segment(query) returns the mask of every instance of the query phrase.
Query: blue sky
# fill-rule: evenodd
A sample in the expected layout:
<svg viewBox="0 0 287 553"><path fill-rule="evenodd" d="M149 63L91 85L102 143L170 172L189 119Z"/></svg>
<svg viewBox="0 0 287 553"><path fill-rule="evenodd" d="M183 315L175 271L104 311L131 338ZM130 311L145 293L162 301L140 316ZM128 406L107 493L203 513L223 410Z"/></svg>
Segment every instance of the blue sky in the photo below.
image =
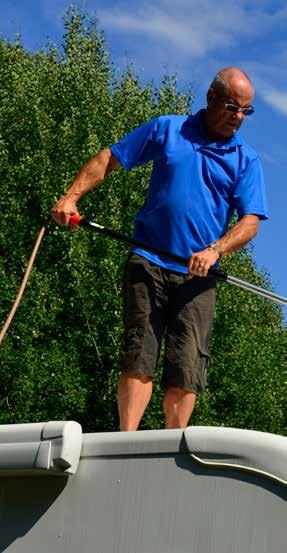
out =
<svg viewBox="0 0 287 553"><path fill-rule="evenodd" d="M243 0L168 0L81 0L74 3L97 17L106 37L109 50L115 66L121 70L128 60L133 62L134 68L144 82L151 80L158 84L164 72L177 72L181 87L193 83L196 96L193 111L205 105L206 90L212 78L219 68L229 65L236 65L243 68L250 76L254 83L256 92L254 104L257 113L245 122L241 132L244 137L260 154L265 174L270 215L270 220L261 224L260 231L254 242L254 254L257 265L270 273L275 290L287 298L287 186L286 182L287 164L287 138L286 134L287 114L287 1ZM0 0L0 30L4 38L14 39L16 33L20 33L25 48L35 50L46 45L48 40L59 43L63 33L63 15L71 2L64 0Z"/></svg>

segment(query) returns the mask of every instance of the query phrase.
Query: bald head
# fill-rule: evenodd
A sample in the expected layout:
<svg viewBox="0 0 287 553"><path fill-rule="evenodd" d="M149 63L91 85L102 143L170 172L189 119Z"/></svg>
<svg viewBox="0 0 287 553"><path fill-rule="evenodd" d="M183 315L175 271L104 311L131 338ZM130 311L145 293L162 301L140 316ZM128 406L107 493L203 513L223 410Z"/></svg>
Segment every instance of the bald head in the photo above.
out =
<svg viewBox="0 0 287 553"><path fill-rule="evenodd" d="M228 97L232 96L234 91L238 94L242 95L247 96L252 99L254 95L254 89L251 80L245 72L238 68L232 66L221 69L216 75L210 85L209 90L211 89L223 97Z"/></svg>

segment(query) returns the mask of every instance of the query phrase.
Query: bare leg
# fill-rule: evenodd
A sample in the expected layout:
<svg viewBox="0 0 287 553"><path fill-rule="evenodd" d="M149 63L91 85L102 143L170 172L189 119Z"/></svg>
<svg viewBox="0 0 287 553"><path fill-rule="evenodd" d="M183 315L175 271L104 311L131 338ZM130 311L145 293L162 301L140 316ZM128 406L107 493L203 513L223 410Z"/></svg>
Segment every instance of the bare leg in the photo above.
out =
<svg viewBox="0 0 287 553"><path fill-rule="evenodd" d="M177 428L184 428L187 426L194 407L196 399L196 394L179 388L173 387L169 387L166 391L163 402L164 412L165 413L166 429Z"/></svg>
<svg viewBox="0 0 287 553"><path fill-rule="evenodd" d="M137 430L138 427L145 410L150 400L152 392L152 379L148 376L141 376L122 373L119 380L118 391L118 406L120 421L120 427L121 431L128 431Z"/></svg>

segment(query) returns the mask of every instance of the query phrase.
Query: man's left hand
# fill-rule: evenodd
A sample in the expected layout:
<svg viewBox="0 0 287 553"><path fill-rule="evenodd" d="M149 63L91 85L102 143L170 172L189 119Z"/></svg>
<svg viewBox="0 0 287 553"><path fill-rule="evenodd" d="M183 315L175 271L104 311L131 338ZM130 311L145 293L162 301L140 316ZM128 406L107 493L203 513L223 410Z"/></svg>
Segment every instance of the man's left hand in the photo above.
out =
<svg viewBox="0 0 287 553"><path fill-rule="evenodd" d="M189 274L192 276L196 275L202 277L207 276L209 270L216 262L219 258L219 254L214 250L210 248L207 248L203 250L194 254L189 258L187 266L188 266Z"/></svg>

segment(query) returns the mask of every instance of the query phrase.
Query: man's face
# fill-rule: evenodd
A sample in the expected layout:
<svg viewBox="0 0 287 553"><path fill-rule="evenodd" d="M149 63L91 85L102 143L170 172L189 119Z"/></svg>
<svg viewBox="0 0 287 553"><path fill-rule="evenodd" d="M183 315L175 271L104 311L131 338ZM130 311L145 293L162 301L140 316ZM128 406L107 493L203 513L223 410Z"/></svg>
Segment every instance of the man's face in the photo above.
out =
<svg viewBox="0 0 287 553"><path fill-rule="evenodd" d="M225 108L225 104L232 104L240 107L245 108L250 106L253 98L253 91L248 82L240 82L234 83L233 86L229 86L229 96L227 97L220 96L214 89L210 89L207 97L208 103L206 115L206 121L209 134L213 135L218 138L227 139L233 136L235 132L239 129L246 116L241 112L234 113Z"/></svg>

